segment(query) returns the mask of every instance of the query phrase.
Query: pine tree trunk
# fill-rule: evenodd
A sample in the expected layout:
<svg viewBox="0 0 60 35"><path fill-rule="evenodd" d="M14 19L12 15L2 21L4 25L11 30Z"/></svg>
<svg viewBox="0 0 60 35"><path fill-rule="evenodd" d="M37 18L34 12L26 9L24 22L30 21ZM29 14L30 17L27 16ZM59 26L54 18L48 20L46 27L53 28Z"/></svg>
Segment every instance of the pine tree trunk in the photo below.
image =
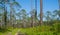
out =
<svg viewBox="0 0 60 35"><path fill-rule="evenodd" d="M43 7L42 0L40 0L40 25L44 24L43 23Z"/></svg>
<svg viewBox="0 0 60 35"><path fill-rule="evenodd" d="M59 8L60 11L60 0L58 0Z"/></svg>

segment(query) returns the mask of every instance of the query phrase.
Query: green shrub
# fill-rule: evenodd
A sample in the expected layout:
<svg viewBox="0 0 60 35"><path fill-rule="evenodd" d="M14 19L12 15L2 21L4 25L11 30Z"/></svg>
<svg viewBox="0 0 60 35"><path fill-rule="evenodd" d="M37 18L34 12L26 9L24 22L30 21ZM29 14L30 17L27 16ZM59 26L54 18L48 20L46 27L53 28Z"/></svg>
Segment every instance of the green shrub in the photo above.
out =
<svg viewBox="0 0 60 35"><path fill-rule="evenodd" d="M54 27L52 28L54 28L56 32L60 33L60 23L57 23L53 25Z"/></svg>

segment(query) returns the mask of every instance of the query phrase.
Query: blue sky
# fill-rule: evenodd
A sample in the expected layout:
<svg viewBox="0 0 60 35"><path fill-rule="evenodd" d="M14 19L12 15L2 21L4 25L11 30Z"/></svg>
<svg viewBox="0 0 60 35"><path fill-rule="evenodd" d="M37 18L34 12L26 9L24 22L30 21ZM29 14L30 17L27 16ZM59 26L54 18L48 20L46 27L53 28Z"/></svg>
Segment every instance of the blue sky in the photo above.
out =
<svg viewBox="0 0 60 35"><path fill-rule="evenodd" d="M58 0L43 0L43 12L45 13L47 11L51 11L51 12L57 9L58 9ZM26 9L26 10L28 14L31 10L31 0L16 0L22 7L22 9ZM37 11L39 15L40 12L40 0L37 0ZM32 1L33 3L33 9L34 7L34 0Z"/></svg>

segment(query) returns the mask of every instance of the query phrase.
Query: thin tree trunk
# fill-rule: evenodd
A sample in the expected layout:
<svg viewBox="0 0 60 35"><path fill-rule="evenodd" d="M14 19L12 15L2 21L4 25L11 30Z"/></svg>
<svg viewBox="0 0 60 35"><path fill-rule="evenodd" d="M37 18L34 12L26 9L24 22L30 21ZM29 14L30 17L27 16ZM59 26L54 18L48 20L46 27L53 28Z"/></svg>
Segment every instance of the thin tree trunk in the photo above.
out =
<svg viewBox="0 0 60 35"><path fill-rule="evenodd" d="M60 11L60 0L58 0L59 8Z"/></svg>
<svg viewBox="0 0 60 35"><path fill-rule="evenodd" d="M43 7L42 0L40 0L40 25L44 24L43 23Z"/></svg>

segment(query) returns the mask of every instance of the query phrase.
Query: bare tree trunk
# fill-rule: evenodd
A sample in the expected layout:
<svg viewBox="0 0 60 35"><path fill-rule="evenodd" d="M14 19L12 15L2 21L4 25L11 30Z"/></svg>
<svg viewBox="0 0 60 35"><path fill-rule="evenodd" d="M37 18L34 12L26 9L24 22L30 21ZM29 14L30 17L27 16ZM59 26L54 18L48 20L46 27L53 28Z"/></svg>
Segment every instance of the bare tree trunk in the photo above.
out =
<svg viewBox="0 0 60 35"><path fill-rule="evenodd" d="M60 0L58 0L59 8L60 11Z"/></svg>
<svg viewBox="0 0 60 35"><path fill-rule="evenodd" d="M59 8L59 13L60 11L60 0L58 0ZM60 13L59 15L59 21L60 19Z"/></svg>
<svg viewBox="0 0 60 35"><path fill-rule="evenodd" d="M44 24L43 23L43 7L42 0L40 0L40 25Z"/></svg>

